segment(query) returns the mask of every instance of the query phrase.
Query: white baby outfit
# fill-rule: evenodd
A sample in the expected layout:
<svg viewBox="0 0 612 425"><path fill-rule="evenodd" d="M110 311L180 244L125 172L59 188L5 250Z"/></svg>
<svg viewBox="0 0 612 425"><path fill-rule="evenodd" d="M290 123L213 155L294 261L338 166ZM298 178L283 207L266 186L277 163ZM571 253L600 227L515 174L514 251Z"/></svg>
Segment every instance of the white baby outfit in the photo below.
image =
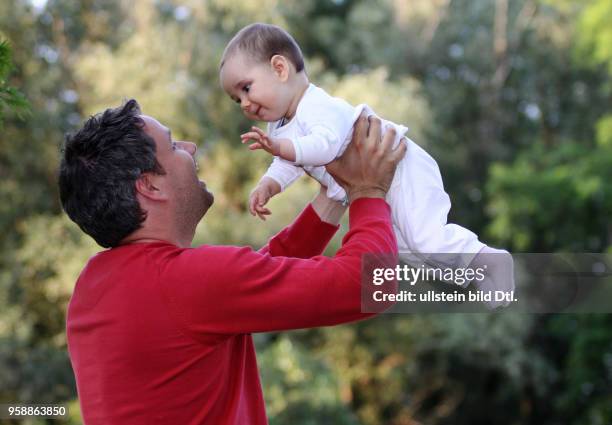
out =
<svg viewBox="0 0 612 425"><path fill-rule="evenodd" d="M394 144L407 143L407 153L398 166L386 200L391 207L394 232L397 238L400 253L423 254L452 254L435 257L438 264L453 267L467 267L475 254L485 246L474 233L458 225L447 223L447 215L451 206L449 197L444 190L441 174L435 160L419 146L404 136L408 129L403 126L381 119L383 132L389 126L394 127L397 135ZM310 83L299 104L295 116L288 122L278 121L267 124L270 137L291 139L296 153L295 164L276 156L265 175L277 181L283 190L306 172L326 186L328 197L337 200L344 200L347 194L333 179L324 166L342 154L351 140L353 126L363 109L370 115L375 113L366 105L352 106L344 100L333 97L320 88Z"/></svg>

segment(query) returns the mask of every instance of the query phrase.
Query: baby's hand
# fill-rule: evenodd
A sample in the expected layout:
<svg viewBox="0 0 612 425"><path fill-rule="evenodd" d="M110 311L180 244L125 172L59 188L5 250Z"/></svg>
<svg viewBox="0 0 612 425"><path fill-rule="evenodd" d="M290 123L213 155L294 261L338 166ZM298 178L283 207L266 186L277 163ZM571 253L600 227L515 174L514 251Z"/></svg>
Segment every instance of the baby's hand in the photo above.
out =
<svg viewBox="0 0 612 425"><path fill-rule="evenodd" d="M261 220L266 220L265 216L271 214L271 211L267 208L265 206L271 197L268 192L267 188L258 185L251 193L249 199L249 211L253 216L257 215Z"/></svg>
<svg viewBox="0 0 612 425"><path fill-rule="evenodd" d="M266 220L265 216L271 214L271 211L265 207L270 198L280 192L280 186L277 182L270 178L264 177L256 187L252 191L249 197L249 211L253 216L257 215L261 219L265 221Z"/></svg>
<svg viewBox="0 0 612 425"><path fill-rule="evenodd" d="M269 137L264 131L257 127L253 126L250 131L241 135L241 139L243 144L248 143L251 139L255 142L248 146L250 150L262 149L269 153L273 155L278 156L280 152L280 144Z"/></svg>

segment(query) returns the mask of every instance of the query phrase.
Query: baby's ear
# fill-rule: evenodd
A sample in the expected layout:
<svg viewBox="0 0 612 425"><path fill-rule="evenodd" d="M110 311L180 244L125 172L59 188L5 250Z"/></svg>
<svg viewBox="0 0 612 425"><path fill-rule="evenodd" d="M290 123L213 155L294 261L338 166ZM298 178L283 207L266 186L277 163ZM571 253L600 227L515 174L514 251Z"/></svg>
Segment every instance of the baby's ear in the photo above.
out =
<svg viewBox="0 0 612 425"><path fill-rule="evenodd" d="M291 64L285 56L276 54L278 55L271 56L270 62L273 72L278 76L281 81L285 82L289 77L291 69Z"/></svg>

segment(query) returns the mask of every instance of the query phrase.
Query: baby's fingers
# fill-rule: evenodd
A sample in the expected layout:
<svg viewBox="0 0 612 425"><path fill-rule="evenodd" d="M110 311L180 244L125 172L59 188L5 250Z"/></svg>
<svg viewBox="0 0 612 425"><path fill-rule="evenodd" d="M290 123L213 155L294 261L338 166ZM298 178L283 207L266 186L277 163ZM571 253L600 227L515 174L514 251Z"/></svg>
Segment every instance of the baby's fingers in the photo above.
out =
<svg viewBox="0 0 612 425"><path fill-rule="evenodd" d="M256 208L257 212L261 214L270 215L271 213L271 211L267 208L262 205L257 205Z"/></svg>
<svg viewBox="0 0 612 425"><path fill-rule="evenodd" d="M261 136L259 133L253 132L252 132L253 131L242 134L240 137L242 141L242 143L246 143L249 140L257 140L257 141L261 140Z"/></svg>
<svg viewBox="0 0 612 425"><path fill-rule="evenodd" d="M256 206L259 202L257 194L251 194L251 195L248 202L248 208L251 215L255 216L256 214Z"/></svg>
<svg viewBox="0 0 612 425"><path fill-rule="evenodd" d="M257 207L256 205L256 210L258 217L264 221L266 220L266 215L271 215L271 211L267 208L264 207L260 205L258 205Z"/></svg>
<svg viewBox="0 0 612 425"><path fill-rule="evenodd" d="M258 127L254 126L252 126L251 130L256 133L263 137L265 137L268 135L263 130Z"/></svg>

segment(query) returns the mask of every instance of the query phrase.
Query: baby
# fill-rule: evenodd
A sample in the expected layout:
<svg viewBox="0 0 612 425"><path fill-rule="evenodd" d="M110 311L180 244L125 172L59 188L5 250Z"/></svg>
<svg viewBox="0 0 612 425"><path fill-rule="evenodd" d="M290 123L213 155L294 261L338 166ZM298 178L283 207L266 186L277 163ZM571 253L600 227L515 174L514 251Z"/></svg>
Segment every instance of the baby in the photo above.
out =
<svg viewBox="0 0 612 425"><path fill-rule="evenodd" d="M294 39L285 30L273 25L257 23L245 27L236 34L226 47L220 64L220 78L223 89L238 104L249 119L268 122L267 133L256 127L241 136L243 144L251 141L250 149L262 149L274 155L274 160L250 196L249 211L263 219L271 213L265 206L270 198L283 191L305 172L327 187L327 197L346 202L346 194L340 185L335 182L324 166L342 154L351 139L353 125L363 110L369 115L375 113L366 105L352 106L344 100L333 97L320 88L310 83L305 70L302 53ZM405 136L408 128L382 119L382 130L391 127L396 131L395 143L407 143L407 153L399 164L386 200L391 207L393 223L400 253L423 254L437 265L455 268L482 265L499 256L488 256L485 263L485 254L501 254L504 259L501 266L486 264L493 276L497 275L496 289L513 289L513 277L507 275L512 268L512 258L506 251L489 248L471 231L455 224L446 223L451 202L443 187L442 179L436 162L427 152Z"/></svg>

